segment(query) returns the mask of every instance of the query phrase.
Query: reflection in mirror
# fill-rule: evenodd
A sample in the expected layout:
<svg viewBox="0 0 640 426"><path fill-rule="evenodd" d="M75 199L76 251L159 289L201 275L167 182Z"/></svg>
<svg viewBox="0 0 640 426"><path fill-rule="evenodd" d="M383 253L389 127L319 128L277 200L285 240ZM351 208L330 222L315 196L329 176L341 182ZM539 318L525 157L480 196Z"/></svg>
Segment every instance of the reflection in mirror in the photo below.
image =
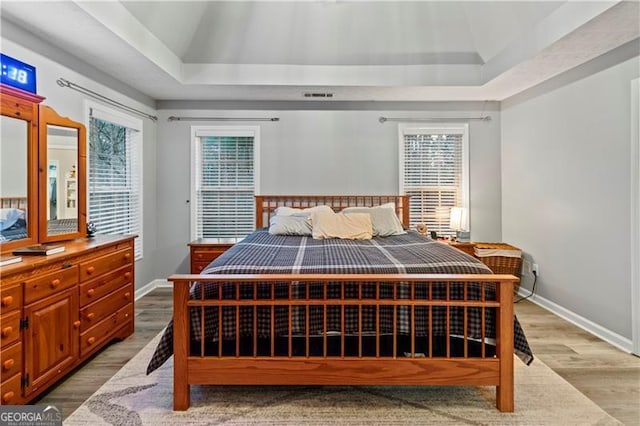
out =
<svg viewBox="0 0 640 426"><path fill-rule="evenodd" d="M78 129L51 125L47 125L47 201L48 235L57 235L78 232L78 186L77 182L78 142Z"/></svg>
<svg viewBox="0 0 640 426"><path fill-rule="evenodd" d="M0 145L0 241L4 242L28 238L27 221L28 189L28 156L27 152L28 146L28 125L27 121L1 115L0 122L1 136Z"/></svg>

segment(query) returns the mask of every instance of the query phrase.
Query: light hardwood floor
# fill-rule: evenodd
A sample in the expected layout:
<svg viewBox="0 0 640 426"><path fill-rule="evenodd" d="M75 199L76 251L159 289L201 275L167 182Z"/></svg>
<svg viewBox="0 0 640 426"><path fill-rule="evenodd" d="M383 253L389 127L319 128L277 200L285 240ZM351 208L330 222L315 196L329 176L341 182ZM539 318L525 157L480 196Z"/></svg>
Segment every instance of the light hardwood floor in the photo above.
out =
<svg viewBox="0 0 640 426"><path fill-rule="evenodd" d="M535 356L610 414L627 425L640 425L640 358L627 354L528 301L524 301L515 305L516 311ZM136 333L124 341L112 344L82 365L33 404L55 404L62 408L64 417L68 416L166 326L171 317L172 306L171 289L159 287L136 302Z"/></svg>

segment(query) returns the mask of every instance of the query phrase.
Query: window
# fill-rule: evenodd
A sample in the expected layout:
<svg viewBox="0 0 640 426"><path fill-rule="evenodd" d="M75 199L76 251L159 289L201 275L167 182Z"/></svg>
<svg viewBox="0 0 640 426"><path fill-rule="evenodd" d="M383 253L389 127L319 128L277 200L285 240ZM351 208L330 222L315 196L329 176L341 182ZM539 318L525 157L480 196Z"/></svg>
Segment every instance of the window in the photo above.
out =
<svg viewBox="0 0 640 426"><path fill-rule="evenodd" d="M142 259L142 159L141 155L142 141L142 121L125 114L87 101L89 116L88 183L88 221L95 223L98 234L135 234L139 236L135 241L134 252L137 260Z"/></svg>
<svg viewBox="0 0 640 426"><path fill-rule="evenodd" d="M259 192L259 127L207 127L193 126L192 131L192 183L191 187L192 213L192 238L211 238L239 240L255 230L255 202L254 195Z"/></svg>
<svg viewBox="0 0 640 426"><path fill-rule="evenodd" d="M419 223L425 223L429 231L436 231L439 236L455 236L455 231L449 228L451 207L468 207L468 124L453 127L412 127L400 125L399 129L400 149L400 192L410 196L410 222L412 227Z"/></svg>

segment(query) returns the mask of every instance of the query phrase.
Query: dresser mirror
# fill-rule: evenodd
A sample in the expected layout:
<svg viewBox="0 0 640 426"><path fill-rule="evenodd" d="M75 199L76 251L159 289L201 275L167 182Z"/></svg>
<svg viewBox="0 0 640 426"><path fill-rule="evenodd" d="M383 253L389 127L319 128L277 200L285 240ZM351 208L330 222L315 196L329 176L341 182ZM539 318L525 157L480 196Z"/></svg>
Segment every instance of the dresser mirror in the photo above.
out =
<svg viewBox="0 0 640 426"><path fill-rule="evenodd" d="M2 103L0 121L0 251L6 251L37 242L38 237L37 232L37 120L38 102L43 99L32 95L28 101L14 95L14 91L2 89Z"/></svg>
<svg viewBox="0 0 640 426"><path fill-rule="evenodd" d="M85 174L85 135L84 126L65 117L61 117L52 109L46 106L40 106L40 148L39 166L40 178L39 182L40 202L40 241L47 242L66 240L83 236L86 225Z"/></svg>

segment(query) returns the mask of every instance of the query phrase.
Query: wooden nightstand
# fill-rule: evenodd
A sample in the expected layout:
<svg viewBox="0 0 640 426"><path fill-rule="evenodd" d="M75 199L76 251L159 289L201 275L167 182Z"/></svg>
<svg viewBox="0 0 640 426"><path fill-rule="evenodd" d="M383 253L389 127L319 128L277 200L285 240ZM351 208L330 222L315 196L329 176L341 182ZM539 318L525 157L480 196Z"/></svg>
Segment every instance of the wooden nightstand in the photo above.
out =
<svg viewBox="0 0 640 426"><path fill-rule="evenodd" d="M449 245L472 256L474 256L474 251L475 243L473 242L461 242L446 240L438 240L438 241Z"/></svg>
<svg viewBox="0 0 640 426"><path fill-rule="evenodd" d="M235 244L235 242L225 241L221 241L217 239L199 239L193 241L188 244L190 248L190 254L191 274L199 274L210 263Z"/></svg>

